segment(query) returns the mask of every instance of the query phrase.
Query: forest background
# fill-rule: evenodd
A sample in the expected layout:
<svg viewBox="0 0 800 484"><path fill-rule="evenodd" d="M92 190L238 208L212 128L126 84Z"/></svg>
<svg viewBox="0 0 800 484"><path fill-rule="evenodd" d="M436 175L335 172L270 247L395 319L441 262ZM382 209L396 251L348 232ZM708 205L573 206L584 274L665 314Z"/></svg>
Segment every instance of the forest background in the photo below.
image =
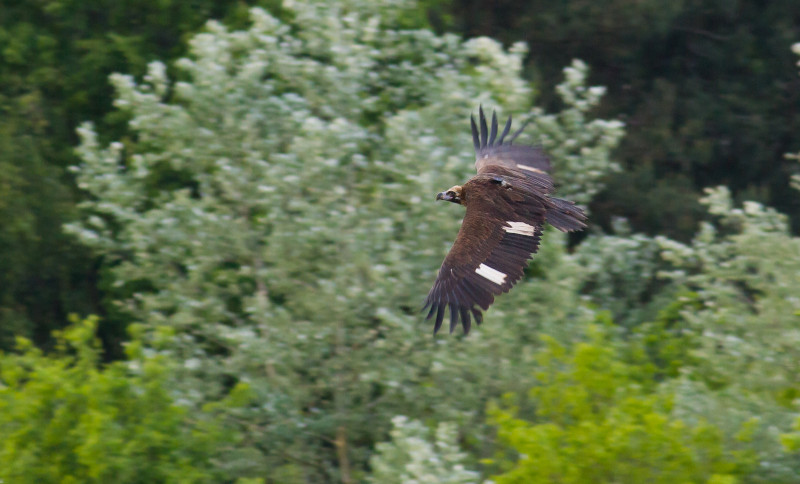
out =
<svg viewBox="0 0 800 484"><path fill-rule="evenodd" d="M798 123L800 12L788 1L606 2L341 0L97 2L5 0L0 9L0 482L181 482L302 483L309 482L800 483L800 184ZM567 238L550 230L519 287L498 300L471 336L432 336L418 309L459 226L461 211L433 203L433 194L469 176L473 168L467 116L480 105L530 121L525 142L542 144L552 156L560 195L587 206L592 223L586 233Z"/></svg>

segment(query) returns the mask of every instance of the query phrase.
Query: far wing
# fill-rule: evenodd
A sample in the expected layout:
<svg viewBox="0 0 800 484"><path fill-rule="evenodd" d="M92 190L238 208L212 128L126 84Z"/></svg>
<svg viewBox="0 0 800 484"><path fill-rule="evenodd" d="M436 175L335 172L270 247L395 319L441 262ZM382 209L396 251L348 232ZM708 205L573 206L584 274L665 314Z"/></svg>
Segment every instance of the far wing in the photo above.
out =
<svg viewBox="0 0 800 484"><path fill-rule="evenodd" d="M427 297L425 307L430 309L426 320L436 315L434 334L440 329L444 318L445 308L450 310L450 333L461 322L465 335L470 329L472 316L479 325L482 320L481 310L486 310L494 302L494 296L507 292L521 279L528 260L538 249L546 210L543 198L534 194L519 190L498 178L486 177L476 177L464 187L472 192L485 191L479 199L473 199L468 203L465 217L455 242L440 268L437 278Z"/></svg>
<svg viewBox="0 0 800 484"><path fill-rule="evenodd" d="M508 139L504 141L511 128L511 116L509 116L503 131L498 138L498 124L496 112L493 112L490 133L482 107L479 107L479 113L480 132L475 120L471 116L471 126L476 156L475 166L478 174L495 173L499 170L514 172L518 176L524 176L530 178L532 182L542 185L552 185L552 180L548 173L550 169L550 161L540 147L520 145L512 145L513 140L524 130L525 124Z"/></svg>

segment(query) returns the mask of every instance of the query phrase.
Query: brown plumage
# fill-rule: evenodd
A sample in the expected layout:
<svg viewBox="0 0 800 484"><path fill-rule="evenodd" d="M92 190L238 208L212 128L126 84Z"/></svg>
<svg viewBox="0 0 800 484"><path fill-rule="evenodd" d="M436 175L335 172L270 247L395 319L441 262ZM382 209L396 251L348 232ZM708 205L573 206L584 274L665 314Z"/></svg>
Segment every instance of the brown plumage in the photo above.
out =
<svg viewBox="0 0 800 484"><path fill-rule="evenodd" d="M454 244L444 260L434 284L427 297L424 309L430 308L426 320L435 316L434 335L440 329L447 309L450 313L450 333L460 321L465 334L469 333L472 317L479 325L482 321L482 312L492 304L495 296L508 291L521 279L528 260L538 249L545 220L561 231L573 231L585 228L586 217L583 211L572 202L552 197L553 183L549 174L550 162L540 147L512 145L513 140L521 133L524 125L505 141L511 126L510 116L499 138L497 116L493 112L490 132L481 106L479 110L479 127L471 115L471 126L476 155L477 175L462 185L437 194L436 199L450 201L466 207L466 213Z"/></svg>

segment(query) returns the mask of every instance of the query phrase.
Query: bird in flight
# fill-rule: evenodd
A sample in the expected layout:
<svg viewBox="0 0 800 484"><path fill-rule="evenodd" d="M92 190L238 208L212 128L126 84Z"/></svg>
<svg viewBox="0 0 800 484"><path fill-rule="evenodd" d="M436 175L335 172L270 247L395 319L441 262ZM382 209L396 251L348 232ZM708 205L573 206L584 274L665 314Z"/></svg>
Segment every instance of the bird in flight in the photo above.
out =
<svg viewBox="0 0 800 484"><path fill-rule="evenodd" d="M453 246L445 258L427 298L423 310L430 308L426 320L435 316L434 335L440 330L447 308L450 314L450 334L460 321L465 334L469 334L472 317L479 325L482 321L482 314L493 302L496 295L507 292L521 279L528 260L538 249L545 221L565 233L585 229L586 215L573 202L549 196L555 190L549 173L551 163L541 148L533 146L512 145L513 140L523 131L525 124L506 140L511 127L510 115L499 138L496 111L492 115L490 131L483 110L479 107L479 127L471 115L471 127L476 159L477 175L462 185L456 185L436 195L436 200L443 200L466 206L466 213Z"/></svg>

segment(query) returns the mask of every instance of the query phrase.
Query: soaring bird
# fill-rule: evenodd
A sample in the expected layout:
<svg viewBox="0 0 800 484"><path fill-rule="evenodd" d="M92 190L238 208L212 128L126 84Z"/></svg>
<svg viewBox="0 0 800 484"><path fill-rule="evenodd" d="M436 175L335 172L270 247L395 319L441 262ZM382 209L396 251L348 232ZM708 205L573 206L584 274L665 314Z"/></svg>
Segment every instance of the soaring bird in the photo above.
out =
<svg viewBox="0 0 800 484"><path fill-rule="evenodd" d="M472 316L479 325L482 321L482 314L493 302L496 295L507 292L521 279L528 260L538 249L545 221L565 233L585 229L586 214L572 202L550 196L554 189L553 182L549 174L550 161L540 147L511 144L524 128L525 124L505 141L511 127L510 115L498 139L498 124L496 112L492 115L490 132L481 106L479 112L479 128L471 114L471 127L476 159L477 175L462 185L457 185L437 194L435 198L465 206L466 212L455 242L443 262L423 309L430 307L426 320L435 316L434 335L441 328L447 308L450 313L450 334L460 321L465 334L469 334Z"/></svg>

